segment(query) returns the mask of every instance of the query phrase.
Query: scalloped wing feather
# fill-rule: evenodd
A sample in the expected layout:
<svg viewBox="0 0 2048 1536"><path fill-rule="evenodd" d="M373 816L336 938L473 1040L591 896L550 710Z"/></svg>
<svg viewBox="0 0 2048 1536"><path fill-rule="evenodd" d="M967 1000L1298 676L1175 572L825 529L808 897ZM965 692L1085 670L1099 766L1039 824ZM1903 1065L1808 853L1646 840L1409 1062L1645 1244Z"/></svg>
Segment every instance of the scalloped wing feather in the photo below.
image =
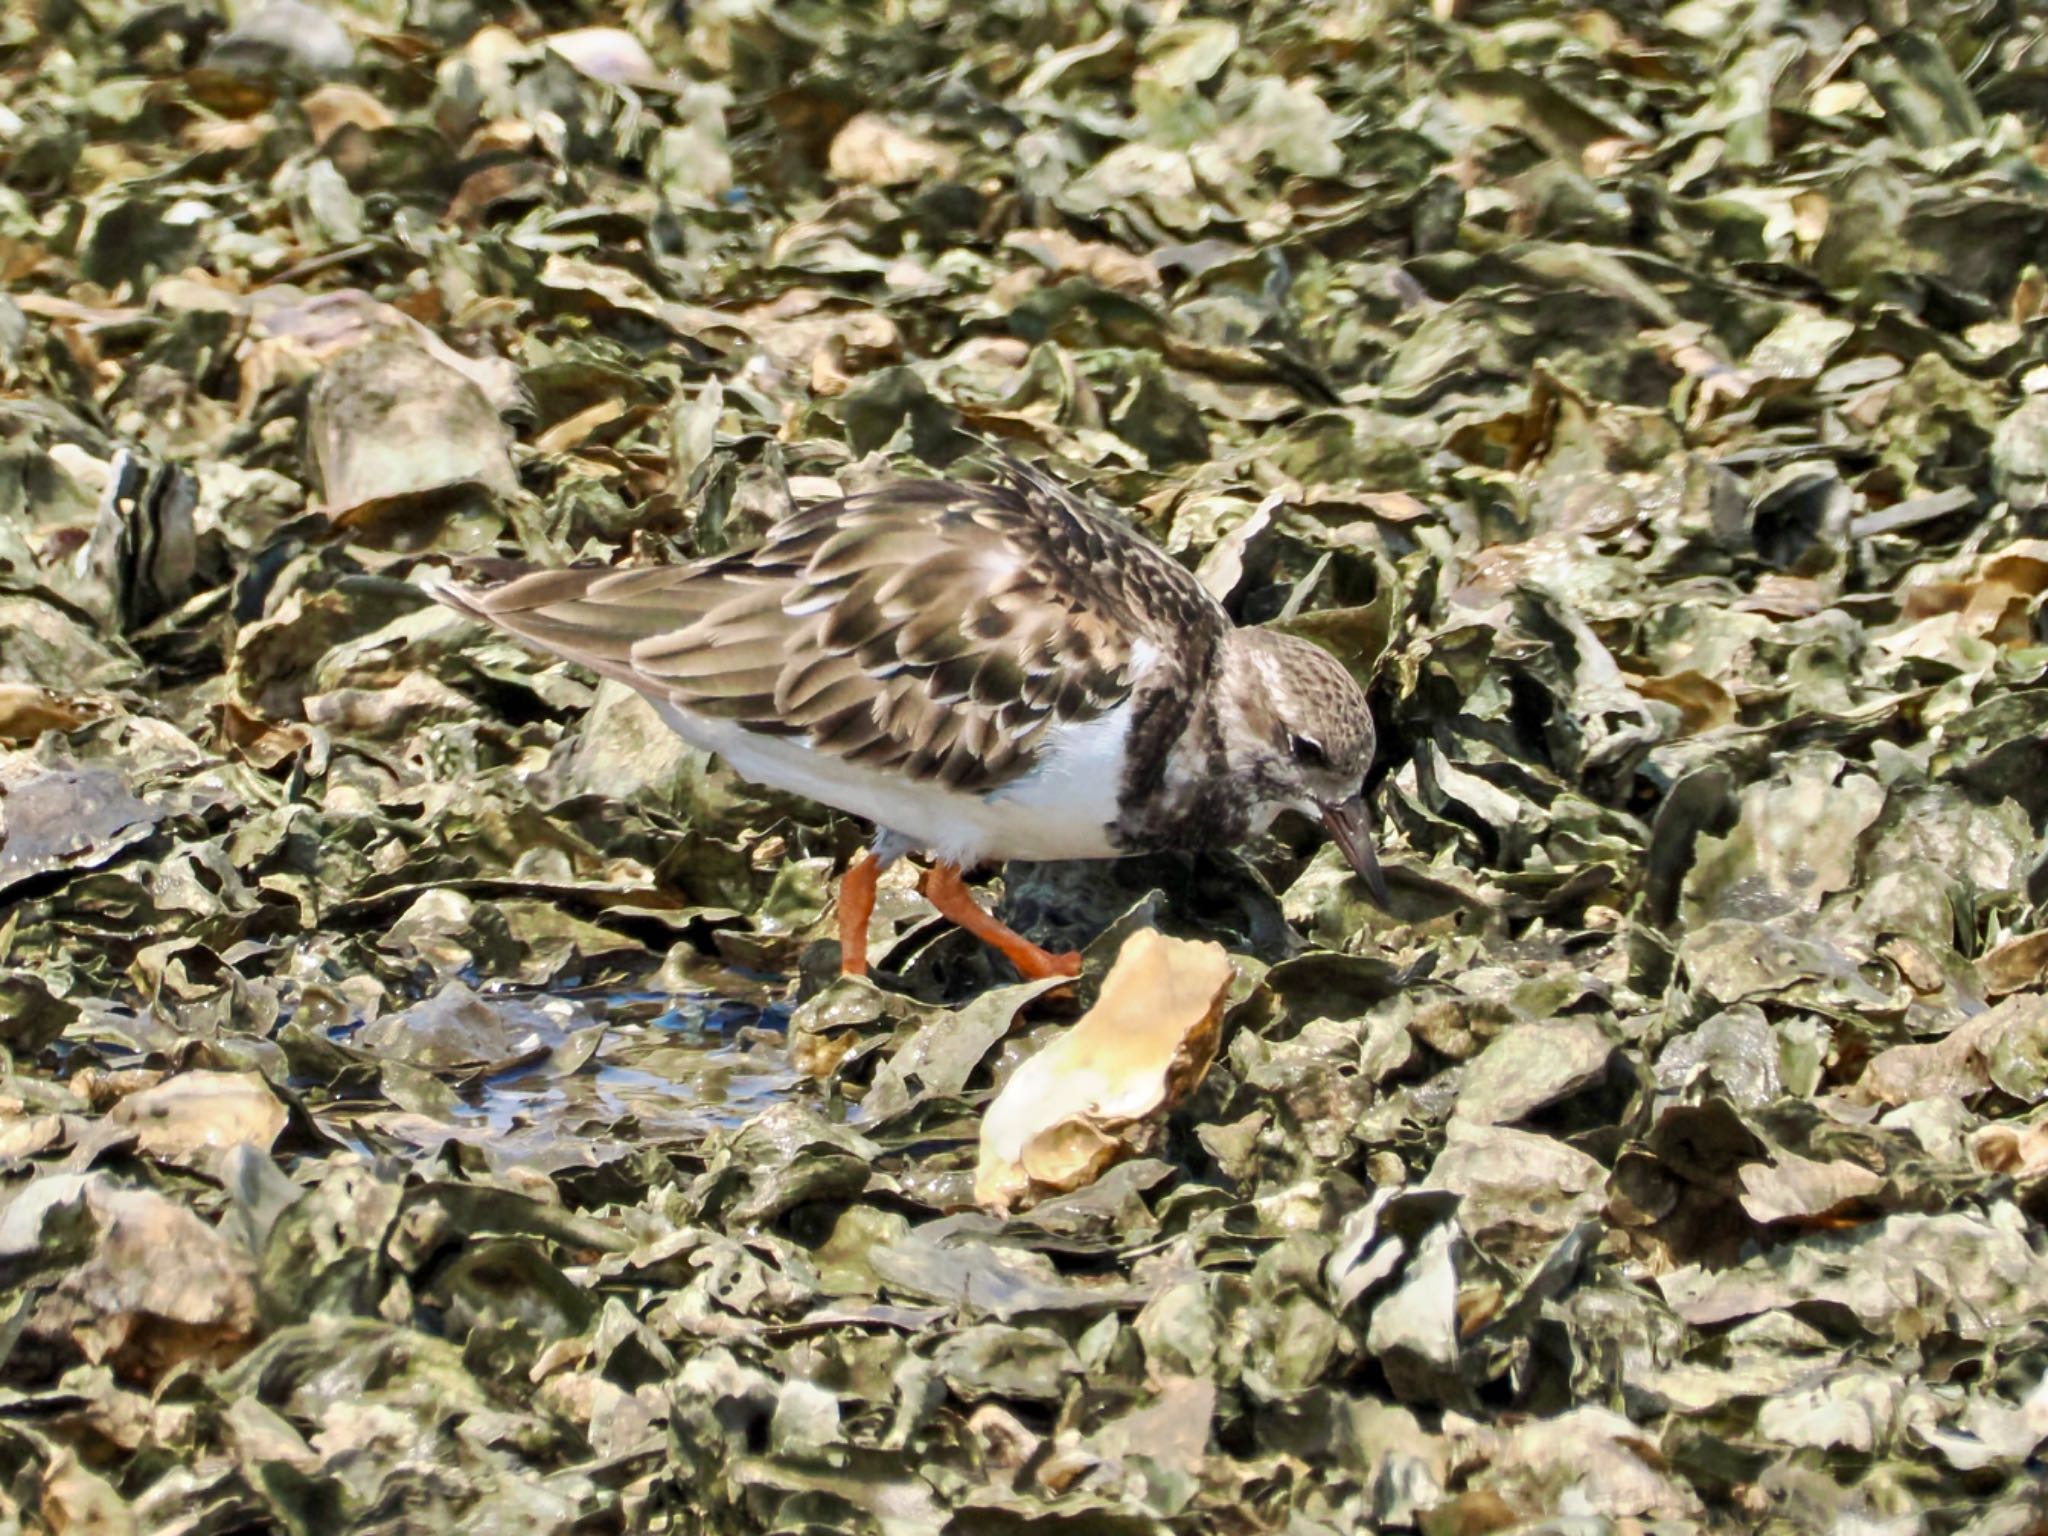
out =
<svg viewBox="0 0 2048 1536"><path fill-rule="evenodd" d="M533 571L491 588L442 588L450 604L683 710L733 722L764 736L802 737L813 750L963 791L992 791L1030 769L1052 727L1099 718L1129 697L1152 659L1199 672L1229 621L1196 580L1140 534L1078 503L1055 483L1014 465L1007 484L908 482L801 510L777 525L758 546L684 566Z"/></svg>

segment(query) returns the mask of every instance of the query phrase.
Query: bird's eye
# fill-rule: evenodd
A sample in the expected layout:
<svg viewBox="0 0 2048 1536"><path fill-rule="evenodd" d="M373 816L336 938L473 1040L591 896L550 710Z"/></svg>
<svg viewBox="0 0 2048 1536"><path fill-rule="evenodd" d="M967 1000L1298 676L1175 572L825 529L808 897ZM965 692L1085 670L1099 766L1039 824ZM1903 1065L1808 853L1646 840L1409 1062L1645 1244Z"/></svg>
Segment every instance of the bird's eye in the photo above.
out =
<svg viewBox="0 0 2048 1536"><path fill-rule="evenodd" d="M1321 743L1309 736L1297 734L1292 737L1291 748L1294 758L1299 765L1314 770L1323 770L1329 767L1328 757Z"/></svg>

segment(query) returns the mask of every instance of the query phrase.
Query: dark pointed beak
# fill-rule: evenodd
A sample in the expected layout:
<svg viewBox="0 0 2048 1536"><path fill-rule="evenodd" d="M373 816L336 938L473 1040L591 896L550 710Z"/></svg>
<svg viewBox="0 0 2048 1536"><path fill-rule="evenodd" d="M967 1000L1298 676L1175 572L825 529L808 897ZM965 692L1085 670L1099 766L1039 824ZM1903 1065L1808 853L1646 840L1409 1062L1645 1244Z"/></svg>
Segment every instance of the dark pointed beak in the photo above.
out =
<svg viewBox="0 0 2048 1536"><path fill-rule="evenodd" d="M1375 851L1369 812L1361 795L1344 802L1320 805L1322 821L1333 840L1365 885L1377 905L1386 910L1391 906L1388 888Z"/></svg>

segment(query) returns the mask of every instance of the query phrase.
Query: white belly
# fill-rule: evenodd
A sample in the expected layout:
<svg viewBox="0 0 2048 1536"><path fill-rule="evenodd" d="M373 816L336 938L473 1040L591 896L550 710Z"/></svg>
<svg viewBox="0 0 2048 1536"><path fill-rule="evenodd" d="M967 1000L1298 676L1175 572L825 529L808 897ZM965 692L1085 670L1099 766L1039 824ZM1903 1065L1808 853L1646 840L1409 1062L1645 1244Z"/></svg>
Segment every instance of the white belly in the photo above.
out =
<svg viewBox="0 0 2048 1536"><path fill-rule="evenodd" d="M1036 767L1024 777L987 794L962 793L934 783L920 783L814 751L795 739L758 735L730 721L704 717L655 698L654 706L671 728L696 747L718 754L743 778L806 797L867 820L934 857L968 866L1005 859L1034 860L1092 859L1119 856L1108 834L1117 817L1131 707L1129 700L1097 719L1057 730Z"/></svg>

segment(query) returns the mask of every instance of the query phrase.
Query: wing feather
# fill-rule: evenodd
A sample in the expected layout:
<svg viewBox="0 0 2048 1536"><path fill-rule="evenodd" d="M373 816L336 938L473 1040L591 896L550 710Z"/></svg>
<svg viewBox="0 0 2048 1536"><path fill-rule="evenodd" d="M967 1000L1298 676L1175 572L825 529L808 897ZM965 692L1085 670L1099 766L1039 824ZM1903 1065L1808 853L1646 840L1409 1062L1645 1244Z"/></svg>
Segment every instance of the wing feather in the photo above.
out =
<svg viewBox="0 0 2048 1536"><path fill-rule="evenodd" d="M963 790L989 791L1030 768L1051 725L1099 717L1131 695L1147 656L1167 654L1197 675L1229 621L1192 575L1129 527L1084 505L1038 472L1011 465L1002 484L912 481L801 509L771 529L759 545L683 566L533 570L491 587L446 587L438 594L454 606L676 706L735 721L764 734L801 736L816 750Z"/></svg>

